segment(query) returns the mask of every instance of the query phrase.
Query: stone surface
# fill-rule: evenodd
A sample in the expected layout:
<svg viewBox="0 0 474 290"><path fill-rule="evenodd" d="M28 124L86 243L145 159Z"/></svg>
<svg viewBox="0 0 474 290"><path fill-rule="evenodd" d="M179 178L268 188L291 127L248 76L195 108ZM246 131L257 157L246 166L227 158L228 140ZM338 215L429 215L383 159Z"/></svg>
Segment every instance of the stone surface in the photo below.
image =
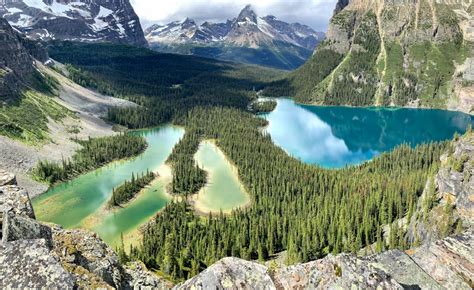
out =
<svg viewBox="0 0 474 290"><path fill-rule="evenodd" d="M276 271L274 278L275 284L279 289L402 289L402 286L388 274L379 268L369 259L360 259L352 255L344 254L335 256L329 255L323 259L308 263L288 267Z"/></svg>
<svg viewBox="0 0 474 290"><path fill-rule="evenodd" d="M448 289L472 289L474 285L474 230L471 229L462 234L450 237L437 241L433 244L423 246L414 250L412 258L422 269L444 287Z"/></svg>
<svg viewBox="0 0 474 290"><path fill-rule="evenodd" d="M2 243L20 240L27 240L44 239L48 247L52 247L52 234L51 229L47 226L41 224L35 220L27 217L26 218L15 214L11 211L6 213L3 217L2 234Z"/></svg>
<svg viewBox="0 0 474 290"><path fill-rule="evenodd" d="M11 211L16 215L22 216L24 217L35 218L34 210L31 204L29 196L27 191L14 185L9 185L0 187L0 213L3 213L5 215L6 212Z"/></svg>
<svg viewBox="0 0 474 290"><path fill-rule="evenodd" d="M88 276L88 279L97 277L109 285L117 288L121 286L123 277L122 273L122 269L117 256L112 249L101 240L96 234L81 230L64 230L56 225L52 227L54 246L54 251L59 257L64 266L80 281L84 279L84 276ZM90 275L84 275L84 270L92 274ZM85 285L88 281L82 281Z"/></svg>
<svg viewBox="0 0 474 290"><path fill-rule="evenodd" d="M2 170L0 170L0 186L11 185L17 184L16 183L16 179L14 174L9 173Z"/></svg>
<svg viewBox="0 0 474 290"><path fill-rule="evenodd" d="M144 289L142 290L151 289L167 289L171 288L170 284L165 282L149 272L146 268L144 264L140 262L131 262L124 266L126 278L126 282L124 283L123 287L133 289Z"/></svg>
<svg viewBox="0 0 474 290"><path fill-rule="evenodd" d="M78 288L89 289L93 288L142 289L170 288L160 279L147 270L143 264L134 263L127 267L121 265L115 252L95 234L84 230L65 230L56 225L43 224L35 220L33 209L27 192L17 186L15 178L2 171L2 176L9 176L3 179L12 185L0 186L0 225L2 229L2 241L0 248L0 289L9 288L48 288L67 289Z"/></svg>
<svg viewBox="0 0 474 290"><path fill-rule="evenodd" d="M22 240L4 244L0 244L0 288L4 289L8 287L13 288L36 288L38 287L64 289L72 289L75 285L75 280L73 276L64 269L56 256L51 253L45 240Z"/></svg>
<svg viewBox="0 0 474 290"><path fill-rule="evenodd" d="M388 273L404 287L410 287L410 289L417 289L418 287L422 289L444 289L435 280L416 264L414 260L404 252L397 250L393 250L369 257L379 267Z"/></svg>
<svg viewBox="0 0 474 290"><path fill-rule="evenodd" d="M207 269L197 276L175 287L175 289L275 289L274 283L269 275L266 267L260 264L236 258L224 258Z"/></svg>

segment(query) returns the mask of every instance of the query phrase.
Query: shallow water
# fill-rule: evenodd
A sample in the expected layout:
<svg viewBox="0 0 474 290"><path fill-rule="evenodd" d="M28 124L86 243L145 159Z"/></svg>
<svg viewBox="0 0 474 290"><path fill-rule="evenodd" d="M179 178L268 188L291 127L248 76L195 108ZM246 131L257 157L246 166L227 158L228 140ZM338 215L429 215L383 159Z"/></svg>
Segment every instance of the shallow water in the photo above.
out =
<svg viewBox="0 0 474 290"><path fill-rule="evenodd" d="M249 197L239 180L237 169L228 161L223 153L213 142L206 141L201 143L198 151L195 156L198 165L208 173L208 185L201 190L196 201L195 205L198 210L207 213L209 212L218 213L222 210L222 212L229 212L233 209L244 206L249 203Z"/></svg>
<svg viewBox="0 0 474 290"><path fill-rule="evenodd" d="M184 129L170 126L165 126L159 128L132 132L131 134L139 134L144 136L148 143L148 149L141 155L132 159L116 162L97 170L80 176L70 181L54 187L44 194L34 199L33 204L36 215L39 220L59 224L66 228L84 227L94 230L109 244L116 245L120 239L121 234L125 235L135 230L144 223L169 202L169 198L165 194L162 182L154 182L151 187L146 189L131 203L127 207L110 212L103 212L103 208L110 198L113 189L132 177L132 172L136 175L148 170L157 171L164 163L174 147L184 134Z"/></svg>

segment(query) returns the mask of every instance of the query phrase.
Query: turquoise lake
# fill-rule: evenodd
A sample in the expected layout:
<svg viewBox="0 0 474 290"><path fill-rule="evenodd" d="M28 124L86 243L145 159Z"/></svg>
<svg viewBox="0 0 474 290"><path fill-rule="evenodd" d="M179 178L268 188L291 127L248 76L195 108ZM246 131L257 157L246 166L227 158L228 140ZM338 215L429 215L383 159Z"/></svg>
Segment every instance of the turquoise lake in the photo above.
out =
<svg viewBox="0 0 474 290"><path fill-rule="evenodd" d="M278 105L274 111L262 116L270 122L266 130L271 136L274 142L292 156L306 163L319 165L326 168L339 168L348 165L355 165L371 159L384 152L389 151L401 144L407 143L413 146L432 141L439 141L451 139L457 131L460 135L465 132L469 124L474 125L474 117L463 113L441 110L389 108L362 108L340 107L325 107L296 104L292 99L277 99Z"/></svg>
<svg viewBox="0 0 474 290"><path fill-rule="evenodd" d="M37 218L42 221L59 224L66 228L75 228L80 227L90 229L97 233L110 245L116 246L120 241L121 235L133 234L135 230L145 223L169 202L170 198L165 194L164 185L160 181L154 182L143 191L140 195L124 208L120 208L114 211L105 212L101 210L110 199L113 189L131 178L132 174L140 174L148 170L156 172L165 162L174 147L184 135L184 129L171 126L165 126L158 128L131 132L131 134L143 135L149 145L144 153L135 158L114 162L109 165L78 177L70 181L55 186L32 201Z"/></svg>

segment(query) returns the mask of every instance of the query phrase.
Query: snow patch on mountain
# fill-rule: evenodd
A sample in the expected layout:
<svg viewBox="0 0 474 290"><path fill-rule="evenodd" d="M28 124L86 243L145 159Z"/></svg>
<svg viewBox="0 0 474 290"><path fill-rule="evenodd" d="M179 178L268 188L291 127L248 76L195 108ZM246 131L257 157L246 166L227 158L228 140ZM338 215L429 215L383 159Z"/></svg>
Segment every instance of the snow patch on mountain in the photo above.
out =
<svg viewBox="0 0 474 290"><path fill-rule="evenodd" d="M237 45L237 46L257 48L262 45L267 45L273 41L278 41L301 47L312 51L316 46L324 37L324 33L317 32L307 26L297 23L290 24L279 20L275 16L258 17L249 4L240 13L237 17L224 23L217 23L205 22L199 26L194 20L187 18L182 21L176 21L163 25L153 25L145 30L145 36L148 42L152 45L158 45L163 44L168 45L189 43L207 45L216 43Z"/></svg>
<svg viewBox="0 0 474 290"><path fill-rule="evenodd" d="M9 0L0 2L0 15L8 20L10 24L30 38L43 40L56 39L91 42L99 42L106 41L132 44L142 46L147 45L139 20L128 0L98 0L94 1L86 0Z"/></svg>

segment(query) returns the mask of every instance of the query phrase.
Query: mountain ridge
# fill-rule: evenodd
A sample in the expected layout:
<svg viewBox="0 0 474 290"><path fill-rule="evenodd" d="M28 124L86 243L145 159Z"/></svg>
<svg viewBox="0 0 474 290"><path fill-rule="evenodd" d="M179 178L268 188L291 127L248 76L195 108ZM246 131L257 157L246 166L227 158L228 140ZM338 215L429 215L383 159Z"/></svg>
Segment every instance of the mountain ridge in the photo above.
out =
<svg viewBox="0 0 474 290"><path fill-rule="evenodd" d="M199 25L193 19L187 18L181 21L176 21L163 25L152 25L144 31L151 48L163 52L170 52L195 55L239 62L258 64L285 69L293 69L303 64L317 45L324 37L324 33L318 32L307 26L297 23L287 23L278 19L274 16L259 17L249 4L235 18L221 23L212 23L207 21Z"/></svg>
<svg viewBox="0 0 474 290"><path fill-rule="evenodd" d="M0 5L0 16L8 20L11 25L31 39L47 41L54 39L89 42L110 42L143 46L147 45L138 16L128 0L101 0L95 1L77 0L1 0Z"/></svg>

